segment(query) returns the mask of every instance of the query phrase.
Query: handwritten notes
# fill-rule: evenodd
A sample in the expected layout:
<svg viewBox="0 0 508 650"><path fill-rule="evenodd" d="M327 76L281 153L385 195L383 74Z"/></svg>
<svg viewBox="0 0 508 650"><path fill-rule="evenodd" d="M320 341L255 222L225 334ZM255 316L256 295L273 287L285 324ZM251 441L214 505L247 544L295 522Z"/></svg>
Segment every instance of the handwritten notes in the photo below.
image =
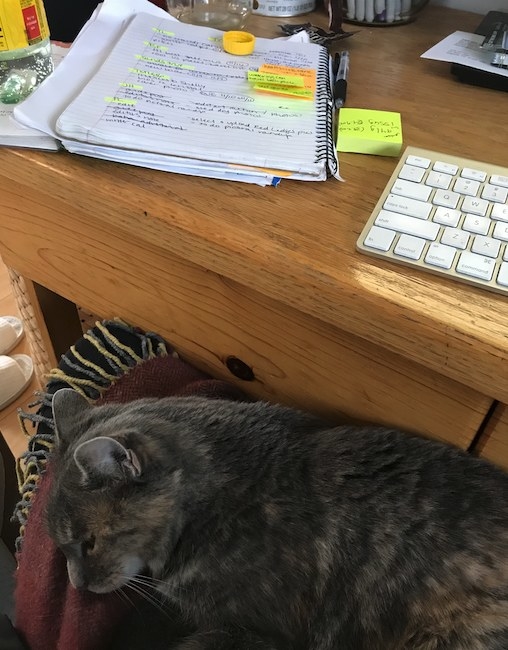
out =
<svg viewBox="0 0 508 650"><path fill-rule="evenodd" d="M258 71L248 71L248 80L252 83L255 90L277 94L286 95L303 99L313 99L316 86L316 70L295 68L286 66L278 66L270 64L264 64L259 67Z"/></svg>
<svg viewBox="0 0 508 650"><path fill-rule="evenodd" d="M60 136L89 143L205 160L286 170L301 174L322 175L327 163L326 147L320 141L325 125L328 104L327 73L328 58L320 45L257 38L255 52L247 57L236 57L224 52L215 30L170 21L139 13L130 23L100 70L58 119L56 129ZM273 94L258 92L253 88L261 83L273 88L274 75L282 75L287 93ZM322 68L318 86L317 69ZM312 100L301 102L301 96Z"/></svg>
<svg viewBox="0 0 508 650"><path fill-rule="evenodd" d="M399 155L403 142L401 120L400 113L362 109L342 108L339 113L339 120L337 142L337 151L361 153L389 156L395 156Z"/></svg>

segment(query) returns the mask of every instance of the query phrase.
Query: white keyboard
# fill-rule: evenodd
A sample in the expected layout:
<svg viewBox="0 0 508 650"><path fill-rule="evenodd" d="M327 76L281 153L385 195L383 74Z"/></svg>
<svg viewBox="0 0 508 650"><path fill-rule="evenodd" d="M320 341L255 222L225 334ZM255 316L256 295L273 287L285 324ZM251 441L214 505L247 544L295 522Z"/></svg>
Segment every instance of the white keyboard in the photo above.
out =
<svg viewBox="0 0 508 650"><path fill-rule="evenodd" d="M411 147L407 147L361 234L357 243L358 250L377 257L387 258L395 262L412 266L508 295L508 168Z"/></svg>

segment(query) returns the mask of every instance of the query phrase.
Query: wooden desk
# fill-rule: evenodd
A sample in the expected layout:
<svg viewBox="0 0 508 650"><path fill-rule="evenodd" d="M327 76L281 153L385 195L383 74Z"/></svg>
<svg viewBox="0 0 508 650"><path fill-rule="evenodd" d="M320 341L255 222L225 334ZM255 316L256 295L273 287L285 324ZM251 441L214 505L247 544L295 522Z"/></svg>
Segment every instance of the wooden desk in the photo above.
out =
<svg viewBox="0 0 508 650"><path fill-rule="evenodd" d="M470 448L497 401L508 403L508 302L507 298L365 257L355 251L355 241L395 165L394 158L341 154L341 172L346 182L284 182L276 189L174 175L69 155L5 149L0 152L2 207L0 252L5 262L34 284L33 299L40 299L40 326L60 351L78 336L80 331L58 326L67 299L105 317L117 316L166 336L187 359L210 372L236 382L253 395L290 403L338 418L343 414L402 426ZM448 64L420 59L419 55L454 29L473 31L479 15L428 6L413 24L388 28L363 28L347 42L351 53L348 106L401 111L405 143L500 164L508 165L508 95L458 83L450 74ZM278 20L256 17L249 28L261 35L277 35ZM324 14L312 19L324 26Z"/></svg>

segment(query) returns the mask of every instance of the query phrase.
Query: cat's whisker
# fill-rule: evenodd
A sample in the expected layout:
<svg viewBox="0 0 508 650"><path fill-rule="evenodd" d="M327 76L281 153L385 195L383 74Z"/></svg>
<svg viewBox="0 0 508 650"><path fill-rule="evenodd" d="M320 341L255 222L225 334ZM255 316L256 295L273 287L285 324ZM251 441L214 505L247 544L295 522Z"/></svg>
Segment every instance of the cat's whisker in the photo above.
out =
<svg viewBox="0 0 508 650"><path fill-rule="evenodd" d="M165 595L163 588L167 583L161 580L159 581L154 581L150 578L145 576L134 576L129 579L129 582L131 582L141 586L141 587L151 589L159 595Z"/></svg>
<svg viewBox="0 0 508 650"><path fill-rule="evenodd" d="M114 592L120 599L121 600L127 603L139 613L140 613L140 611L137 605L128 595L124 590L124 586L114 590Z"/></svg>
<svg viewBox="0 0 508 650"><path fill-rule="evenodd" d="M149 576L143 575L135 575L129 579L135 581L141 584L150 587L155 590L158 594L163 596L165 599L169 599L167 592L167 588L168 584L167 581L162 580L154 578ZM188 586L178 585L177 587L173 587L172 590L178 591L186 593L192 592L193 588Z"/></svg>
<svg viewBox="0 0 508 650"><path fill-rule="evenodd" d="M141 574L136 574L130 579L135 579L140 582L142 581L146 583L147 584L156 585L160 584L162 585L166 585L167 581L162 580L155 578L154 577Z"/></svg>
<svg viewBox="0 0 508 650"><path fill-rule="evenodd" d="M155 607L163 614L168 617L168 613L163 607L159 600L143 586L132 581L126 583L125 587L129 588L140 596L146 601Z"/></svg>

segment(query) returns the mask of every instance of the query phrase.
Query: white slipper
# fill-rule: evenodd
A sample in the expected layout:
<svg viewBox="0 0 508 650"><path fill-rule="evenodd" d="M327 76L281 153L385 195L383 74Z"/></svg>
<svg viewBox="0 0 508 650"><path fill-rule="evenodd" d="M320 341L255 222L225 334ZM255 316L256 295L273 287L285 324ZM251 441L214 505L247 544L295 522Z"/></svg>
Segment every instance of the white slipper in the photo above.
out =
<svg viewBox="0 0 508 650"><path fill-rule="evenodd" d="M22 354L9 356L0 356L0 410L6 407L20 395L22 394L29 384L33 376L34 368L32 359L28 355Z"/></svg>
<svg viewBox="0 0 508 650"><path fill-rule="evenodd" d="M24 334L23 324L19 318L12 316L4 316L0 318L0 355L4 355L11 351L17 344L23 336Z"/></svg>

